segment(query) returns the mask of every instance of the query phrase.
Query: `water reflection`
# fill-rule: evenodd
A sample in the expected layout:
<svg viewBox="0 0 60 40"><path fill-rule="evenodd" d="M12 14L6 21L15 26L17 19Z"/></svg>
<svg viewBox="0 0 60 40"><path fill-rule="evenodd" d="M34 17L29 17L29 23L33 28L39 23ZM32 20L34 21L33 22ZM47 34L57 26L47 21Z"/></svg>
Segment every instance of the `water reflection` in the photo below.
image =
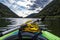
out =
<svg viewBox="0 0 60 40"><path fill-rule="evenodd" d="M0 19L0 31L5 31L6 29L10 29L18 26L19 25L23 24L24 23L29 20L37 20L35 19L26 19L28 18L24 19L23 17L23 19L19 18L7 18L5 19ZM47 20L43 21L43 24L47 24L48 26L46 27L50 30L53 30L51 32L56 35L59 36L60 36L60 19L45 19Z"/></svg>
<svg viewBox="0 0 60 40"><path fill-rule="evenodd" d="M6 18L4 19L0 19L0 31L3 31L11 29L16 27L17 29L18 27L19 26L29 20L37 20L39 18L35 19L29 18L31 19L25 18L27 19L23 18L22 19L20 18Z"/></svg>
<svg viewBox="0 0 60 40"><path fill-rule="evenodd" d="M53 31L50 32L56 35L59 36L60 36L60 18L50 18L52 19L47 18L43 23L48 25L47 28Z"/></svg>

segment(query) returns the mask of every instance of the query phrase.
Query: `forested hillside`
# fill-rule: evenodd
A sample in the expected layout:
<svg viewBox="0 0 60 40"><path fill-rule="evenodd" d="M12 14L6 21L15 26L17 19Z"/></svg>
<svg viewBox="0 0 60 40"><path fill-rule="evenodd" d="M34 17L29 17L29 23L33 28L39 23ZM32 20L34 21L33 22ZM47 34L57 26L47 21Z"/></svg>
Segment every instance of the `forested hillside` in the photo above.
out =
<svg viewBox="0 0 60 40"><path fill-rule="evenodd" d="M19 17L14 13L9 9L9 8L4 5L0 3L0 18L3 17L3 18L8 17Z"/></svg>
<svg viewBox="0 0 60 40"><path fill-rule="evenodd" d="M48 5L40 12L38 13L40 14L35 14L34 17L38 17L45 16L53 16L60 17L60 0L55 0Z"/></svg>
<svg viewBox="0 0 60 40"><path fill-rule="evenodd" d="M48 5L41 11L37 14L35 14L31 17L37 17L35 18L39 17L40 19L40 17L45 15L48 16L53 16L60 17L60 0L55 0ZM19 17L14 13L8 8L0 3L0 17Z"/></svg>

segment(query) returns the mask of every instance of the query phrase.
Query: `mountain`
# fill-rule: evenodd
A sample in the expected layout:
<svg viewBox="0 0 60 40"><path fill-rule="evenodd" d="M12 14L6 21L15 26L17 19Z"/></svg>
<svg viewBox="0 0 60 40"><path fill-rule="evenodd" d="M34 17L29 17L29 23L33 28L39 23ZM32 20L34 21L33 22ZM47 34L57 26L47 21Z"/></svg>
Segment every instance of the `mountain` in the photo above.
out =
<svg viewBox="0 0 60 40"><path fill-rule="evenodd" d="M37 14L36 14L32 17L37 17L35 18L39 17L38 18L42 16L59 16L60 18L60 0L54 0L41 11Z"/></svg>
<svg viewBox="0 0 60 40"><path fill-rule="evenodd" d="M31 18L33 17L34 18L38 18L45 15L48 16L60 16L60 0L55 0L53 1L48 5L41 11L37 14L33 14L32 13ZM0 17L19 17L14 13L9 9L9 8L4 5L0 3ZM33 15L33 16L32 17L32 15ZM30 19L30 16L29 17Z"/></svg>
<svg viewBox="0 0 60 40"><path fill-rule="evenodd" d="M8 18L6 17L10 18L8 17L13 17L16 18L20 16L18 16L13 12L6 6L0 3L0 18Z"/></svg>
<svg viewBox="0 0 60 40"><path fill-rule="evenodd" d="M24 1L18 0L1 0L1 3L5 5L10 9L16 14L21 17L25 17L30 15L31 14L35 13L39 13L39 11L41 11L45 6L49 4L52 0L22 0Z"/></svg>

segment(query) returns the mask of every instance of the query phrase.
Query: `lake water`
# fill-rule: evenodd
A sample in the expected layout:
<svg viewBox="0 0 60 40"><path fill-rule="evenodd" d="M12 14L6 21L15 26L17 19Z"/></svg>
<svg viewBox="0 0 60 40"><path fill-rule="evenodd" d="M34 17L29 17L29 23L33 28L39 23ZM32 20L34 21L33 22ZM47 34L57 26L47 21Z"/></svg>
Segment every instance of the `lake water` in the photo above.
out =
<svg viewBox="0 0 60 40"><path fill-rule="evenodd" d="M24 19L18 18L8 18L4 19L0 19L0 31L2 31L16 27L24 23L29 20L37 20L39 18L35 19L29 18L31 19L25 18L27 19L23 18ZM60 36L60 19L47 19L45 21L41 22L41 23L48 25L47 28L52 31L50 31L50 32L58 36Z"/></svg>

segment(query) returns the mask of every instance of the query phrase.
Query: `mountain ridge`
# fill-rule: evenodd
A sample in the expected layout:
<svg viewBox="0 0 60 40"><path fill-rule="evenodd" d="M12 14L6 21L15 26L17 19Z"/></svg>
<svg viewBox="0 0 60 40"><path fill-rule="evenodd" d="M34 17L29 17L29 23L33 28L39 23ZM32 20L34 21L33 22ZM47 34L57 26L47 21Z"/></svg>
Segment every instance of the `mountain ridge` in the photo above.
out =
<svg viewBox="0 0 60 40"><path fill-rule="evenodd" d="M0 4L0 18L10 17L14 17L18 18L20 16L18 16L13 12L6 6L1 3Z"/></svg>

